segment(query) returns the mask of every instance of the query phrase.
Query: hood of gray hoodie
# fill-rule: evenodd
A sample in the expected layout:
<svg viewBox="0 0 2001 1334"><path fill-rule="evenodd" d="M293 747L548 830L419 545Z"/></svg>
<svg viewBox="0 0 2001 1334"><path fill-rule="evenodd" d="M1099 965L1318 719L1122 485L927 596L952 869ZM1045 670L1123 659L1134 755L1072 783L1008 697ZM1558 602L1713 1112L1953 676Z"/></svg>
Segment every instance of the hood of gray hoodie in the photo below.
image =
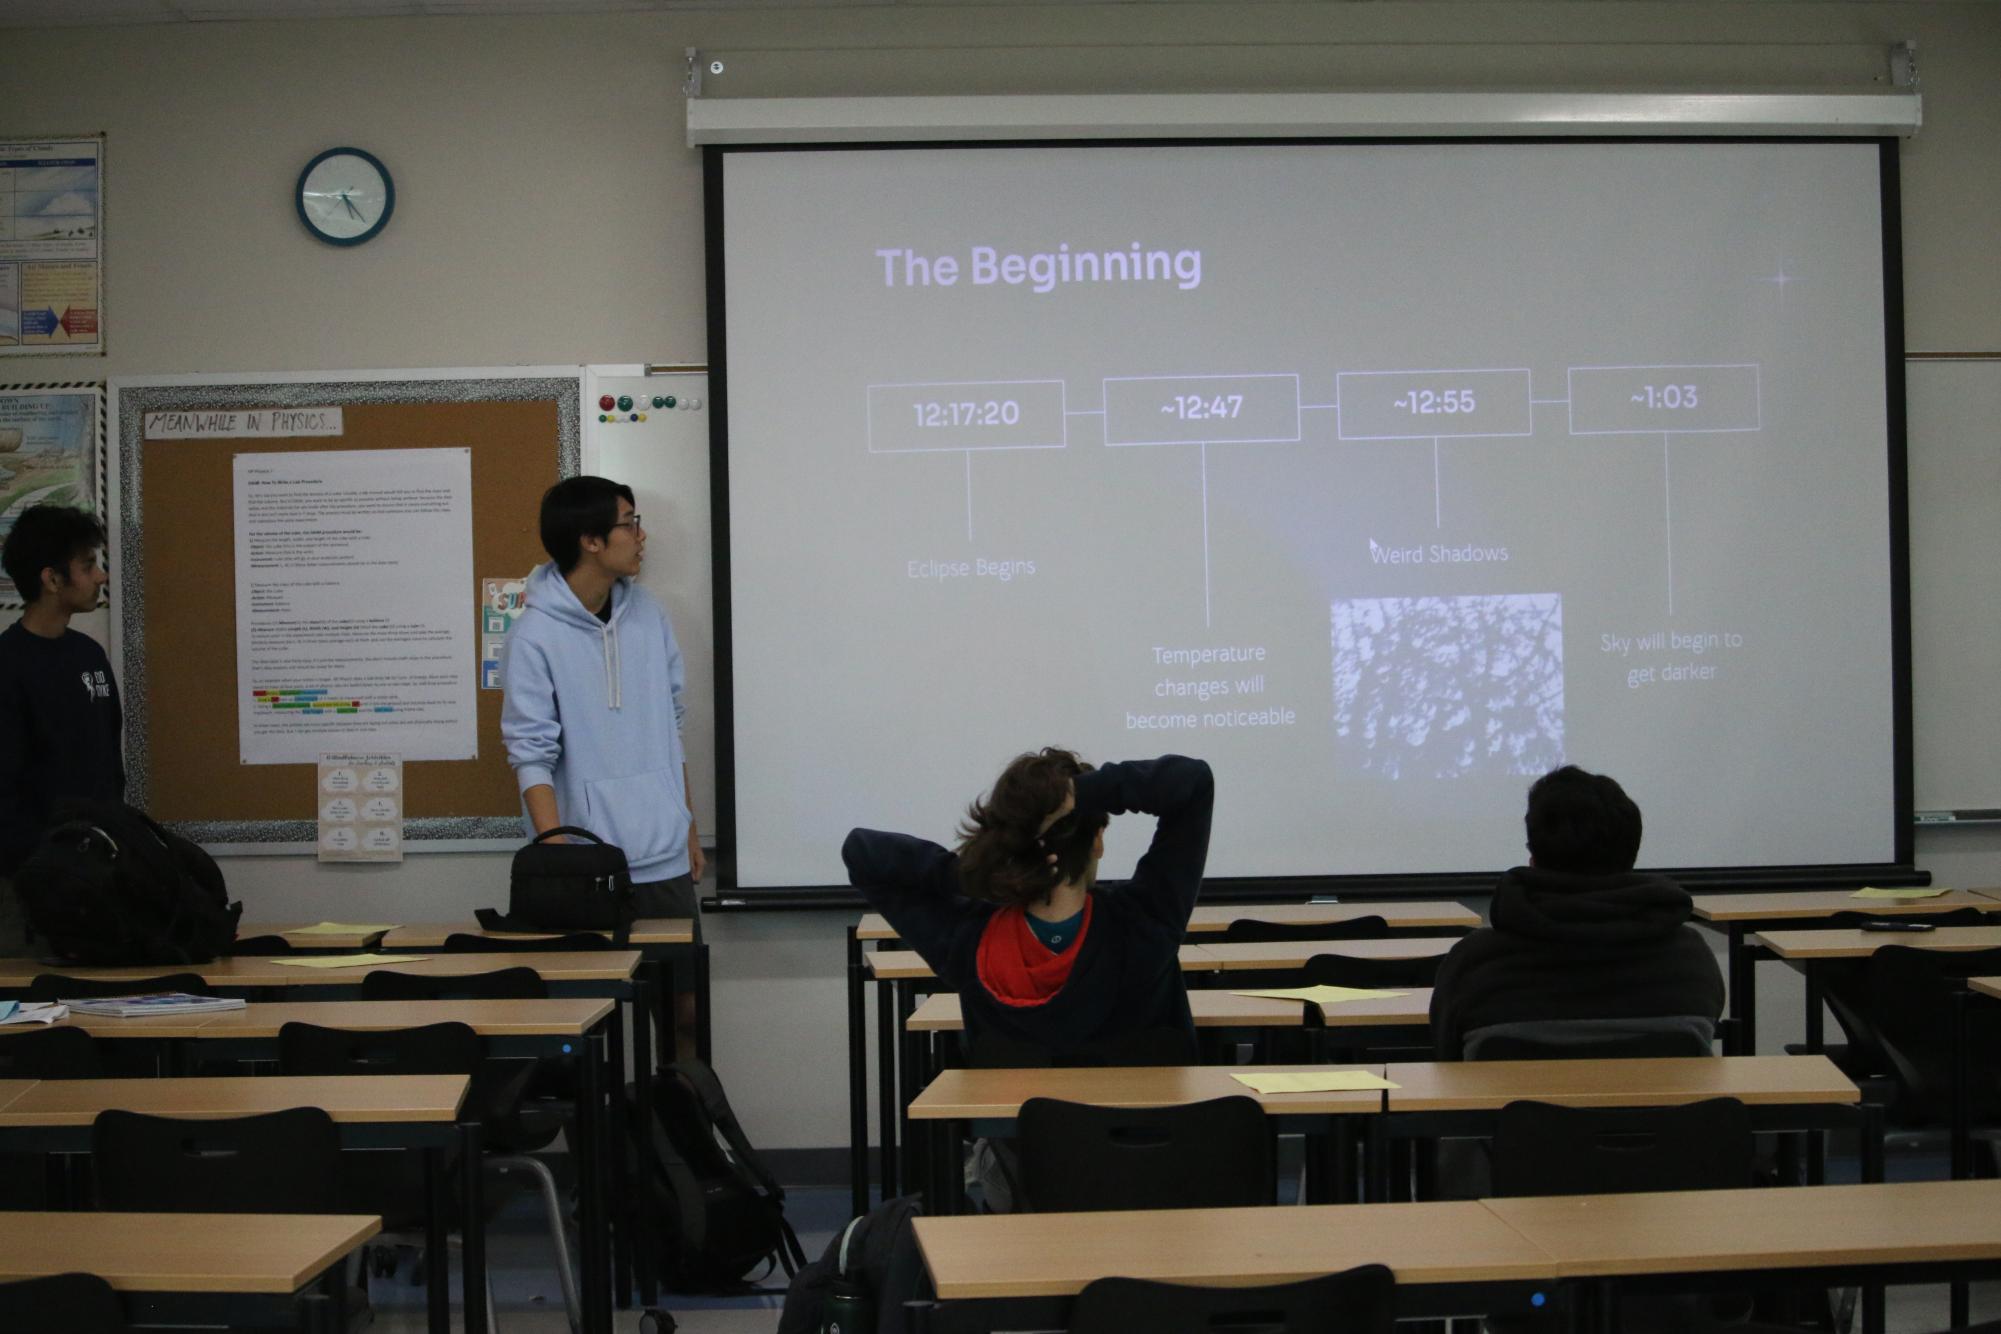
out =
<svg viewBox="0 0 2001 1334"><path fill-rule="evenodd" d="M621 676L619 652L619 627L630 601L631 579L622 577L616 581L611 592L611 615L606 622L584 606L552 561L539 566L529 575L523 603L573 626L598 634L603 655L606 681L606 699L610 710L622 708Z"/></svg>

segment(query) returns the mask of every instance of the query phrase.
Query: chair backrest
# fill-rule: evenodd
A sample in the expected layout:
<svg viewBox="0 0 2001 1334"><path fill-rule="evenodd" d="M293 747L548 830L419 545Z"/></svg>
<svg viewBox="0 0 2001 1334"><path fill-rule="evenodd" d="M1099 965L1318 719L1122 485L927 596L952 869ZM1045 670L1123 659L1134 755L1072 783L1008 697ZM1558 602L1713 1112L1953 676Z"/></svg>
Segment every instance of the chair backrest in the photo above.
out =
<svg viewBox="0 0 2001 1334"><path fill-rule="evenodd" d="M1938 927L1994 925L2001 924L2001 918L1974 907L1964 907L1936 914L1897 915L1889 920L1920 922ZM1826 929L1854 929L1884 918L1883 914L1860 910L1850 910L1836 913L1814 925Z"/></svg>
<svg viewBox="0 0 2001 1334"><path fill-rule="evenodd" d="M1230 923L1220 937L1223 942L1245 941L1250 942L1379 939L1389 937L1391 929L1383 915L1369 915L1341 921L1311 924L1261 921L1253 918L1241 918ZM1206 934L1194 940L1217 938Z"/></svg>
<svg viewBox="0 0 2001 1334"><path fill-rule="evenodd" d="M546 981L531 967L522 966L479 973L447 977L410 974L387 970L373 970L363 977L360 990L363 998L373 1000L469 1000L492 999L544 999L549 995Z"/></svg>
<svg viewBox="0 0 2001 1334"><path fill-rule="evenodd" d="M99 1207L119 1211L270 1213L327 1213L340 1211L340 1146L338 1133L329 1115L319 1108L303 1107L252 1116L209 1120L157 1117L113 1110L101 1112L93 1123L92 1142Z"/></svg>
<svg viewBox="0 0 2001 1334"><path fill-rule="evenodd" d="M1752 1185L1754 1145L1749 1112L1737 1099L1720 1098L1679 1106L1632 1108L1572 1108L1521 1100L1502 1108L1493 1139L1494 1190L1498 1196L1631 1193L1649 1191L1740 1188Z"/></svg>
<svg viewBox="0 0 2001 1334"><path fill-rule="evenodd" d="M226 952L230 957L264 957L288 955L297 952L292 942L284 936L275 934L239 938L233 941Z"/></svg>
<svg viewBox="0 0 2001 1334"><path fill-rule="evenodd" d="M85 999L164 992L180 992L193 995L209 996L216 994L199 974L189 972L134 979L114 980L72 977L57 973L42 974L35 977L28 988L26 999L39 1002L49 1002L68 998Z"/></svg>
<svg viewBox="0 0 2001 1334"><path fill-rule="evenodd" d="M591 932L577 932L550 937L492 937L468 933L454 933L447 936L442 950L447 953L476 953L487 954L598 951L615 948L612 939L607 935Z"/></svg>
<svg viewBox="0 0 2001 1334"><path fill-rule="evenodd" d="M1022 1106L1017 1123L1027 1207L1039 1212L1269 1205L1275 1203L1274 1137L1267 1117L1254 1099L1240 1096L1155 1108L1108 1108L1033 1097Z"/></svg>
<svg viewBox="0 0 2001 1334"><path fill-rule="evenodd" d="M1470 1031L1463 1042L1463 1054L1467 1060L1515 1060L1624 1059L1713 1056L1712 1040L1692 1017L1686 1027L1633 1028L1623 1032L1612 1024L1581 1026L1573 1033L1549 1031L1563 1028L1560 1024L1534 1025L1538 1032L1509 1031L1532 1027L1507 1025Z"/></svg>
<svg viewBox="0 0 2001 1334"><path fill-rule="evenodd" d="M100 1077L103 1071L95 1043L86 1030L72 1027L50 1027L10 1033L0 1038L0 1079L75 1079Z"/></svg>
<svg viewBox="0 0 2001 1334"><path fill-rule="evenodd" d="M405 1074L473 1074L481 1064L482 1042L470 1026L462 1023L442 1023L402 1029L375 1031L350 1031L294 1022L282 1025L279 1036L279 1062L281 1073L292 1075Z"/></svg>
<svg viewBox="0 0 2001 1334"><path fill-rule="evenodd" d="M1424 988L1433 986L1443 955L1409 959L1386 959L1358 958L1335 954L1323 954L1308 959L1299 974L1300 985L1329 985L1376 989L1393 988Z"/></svg>
<svg viewBox="0 0 2001 1334"><path fill-rule="evenodd" d="M986 1032L964 1044L965 1063L971 1067L1001 1069L1152 1066L1188 1064L1199 1054L1191 1048L1186 1033L1177 1029L1153 1028L1133 1031L1059 1050Z"/></svg>
<svg viewBox="0 0 2001 1334"><path fill-rule="evenodd" d="M1068 1328L1071 1334L1249 1334L1390 1334L1394 1327L1394 1279L1391 1271L1382 1265L1367 1265L1334 1274L1287 1284L1258 1287L1203 1287L1124 1278L1101 1278L1086 1286L1074 1303Z"/></svg>
<svg viewBox="0 0 2001 1334"><path fill-rule="evenodd" d="M89 1273L71 1273L0 1283L0 1334L43 1334L60 1329L65 1334L125 1334L128 1328L116 1292L104 1279Z"/></svg>
<svg viewBox="0 0 2001 1334"><path fill-rule="evenodd" d="M1886 944L1869 957L1865 971L1869 1015L1899 1078L1927 1116L1941 1120L1950 1114L1955 995L1966 978L2001 974L2001 948L1972 951L1945 951ZM1976 1119L1989 1119L2001 1109L2001 1071L1991 1054L2001 1049L2001 1017L1990 1002L1977 1001L1968 1007L1969 1094Z"/></svg>

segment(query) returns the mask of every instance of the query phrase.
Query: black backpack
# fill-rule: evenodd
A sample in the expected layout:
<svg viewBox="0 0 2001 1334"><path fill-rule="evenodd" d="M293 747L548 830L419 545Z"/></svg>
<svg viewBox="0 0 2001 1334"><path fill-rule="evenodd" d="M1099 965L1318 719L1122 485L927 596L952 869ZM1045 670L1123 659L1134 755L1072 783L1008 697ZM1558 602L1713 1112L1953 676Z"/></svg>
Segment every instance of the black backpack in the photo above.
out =
<svg viewBox="0 0 2001 1334"><path fill-rule="evenodd" d="M917 1195L892 1198L853 1220L833 1239L822 1256L795 1274L785 1300L776 1334L819 1334L824 1324L826 1299L837 1283L865 1294L874 1312L874 1325L842 1334L902 1334L907 1326L904 1304L928 1296L929 1288L911 1221L922 1212Z"/></svg>
<svg viewBox="0 0 2001 1334"><path fill-rule="evenodd" d="M748 1142L715 1073L700 1060L684 1060L659 1071L652 1085L654 1106L637 1129L651 1136L650 1174L643 1179L640 1194L643 1224L662 1246L662 1279L671 1291L686 1293L742 1292L751 1270L775 1258L790 1276L805 1261L803 1250L783 1214L784 1191Z"/></svg>
<svg viewBox="0 0 2001 1334"><path fill-rule="evenodd" d="M123 803L67 799L57 802L52 826L13 877L24 911L45 952L70 963L105 966L207 963L227 951L234 939L242 905L228 903L222 873L204 850Z"/></svg>

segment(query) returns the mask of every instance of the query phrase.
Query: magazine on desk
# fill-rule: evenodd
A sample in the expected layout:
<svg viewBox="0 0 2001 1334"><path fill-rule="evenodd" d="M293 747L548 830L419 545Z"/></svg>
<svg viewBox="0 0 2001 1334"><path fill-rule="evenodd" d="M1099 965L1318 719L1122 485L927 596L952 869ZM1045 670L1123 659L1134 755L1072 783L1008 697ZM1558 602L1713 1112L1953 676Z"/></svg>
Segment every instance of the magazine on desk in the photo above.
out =
<svg viewBox="0 0 2001 1334"><path fill-rule="evenodd" d="M247 1002L240 998L207 997L175 992L83 999L66 999L61 1002L77 1014L111 1017L134 1017L158 1014L183 1015L216 1012L243 1008Z"/></svg>
<svg viewBox="0 0 2001 1334"><path fill-rule="evenodd" d="M37 1024L53 1024L67 1017L69 1010L65 1004L55 1003L18 1002L9 1000L0 1002L0 1025Z"/></svg>

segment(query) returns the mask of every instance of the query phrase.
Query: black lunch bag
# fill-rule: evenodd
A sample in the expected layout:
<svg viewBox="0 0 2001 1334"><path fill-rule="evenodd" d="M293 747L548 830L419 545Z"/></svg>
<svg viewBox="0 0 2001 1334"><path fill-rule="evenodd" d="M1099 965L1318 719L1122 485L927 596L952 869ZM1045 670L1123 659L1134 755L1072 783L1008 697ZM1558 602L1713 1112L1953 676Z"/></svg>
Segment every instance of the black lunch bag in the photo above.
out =
<svg viewBox="0 0 2001 1334"><path fill-rule="evenodd" d="M505 916L484 908L475 915L486 930L525 932L610 931L616 947L626 946L635 914L634 892L628 862L622 849L579 827L561 826L544 832L515 852L511 867L509 911ZM543 841L560 834L589 842L549 843Z"/></svg>

